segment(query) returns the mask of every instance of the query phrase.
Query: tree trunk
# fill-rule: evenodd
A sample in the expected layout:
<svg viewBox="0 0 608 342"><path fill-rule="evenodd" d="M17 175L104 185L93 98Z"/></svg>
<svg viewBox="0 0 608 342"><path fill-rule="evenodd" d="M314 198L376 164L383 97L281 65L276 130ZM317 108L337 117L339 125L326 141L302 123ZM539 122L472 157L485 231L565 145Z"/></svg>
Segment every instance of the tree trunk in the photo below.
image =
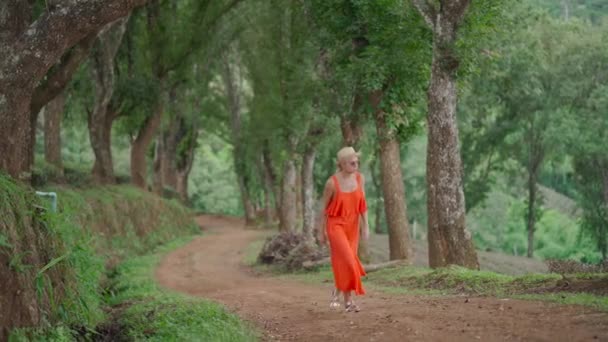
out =
<svg viewBox="0 0 608 342"><path fill-rule="evenodd" d="M245 224L248 226L255 226L256 216L255 209L250 197L246 184L245 177L241 176L238 176L239 190L240 188L242 202L245 213Z"/></svg>
<svg viewBox="0 0 608 342"><path fill-rule="evenodd" d="M471 233L467 231L465 223L465 203L462 176L462 165L460 156L458 131L456 120L457 90L455 77L459 62L456 56L455 46L457 26L461 21L468 6L469 0L462 0L448 3L441 7L438 15L431 9L422 12L425 20L431 24L433 29L433 54L430 85L428 92L428 114L427 118L428 134L427 161L427 189L429 264L434 268L455 264L475 269L479 268L476 252L473 245Z"/></svg>
<svg viewBox="0 0 608 342"><path fill-rule="evenodd" d="M153 167L153 191L158 194L162 194L165 188L170 188L177 192L177 163L178 155L177 146L187 133L188 129L185 125L184 120L178 112L171 114L169 126L165 129L161 131L156 140L156 144Z"/></svg>
<svg viewBox="0 0 608 342"><path fill-rule="evenodd" d="M284 169L281 190L281 197L279 230L282 232L294 232L296 228L296 221L297 217L296 204L297 199L296 188L296 183L297 173L295 163L293 159L289 159L284 162Z"/></svg>
<svg viewBox="0 0 608 342"><path fill-rule="evenodd" d="M154 153L154 158L152 166L153 180L152 189L155 194L162 196L163 194L163 179L162 166L163 144L163 133L161 132L156 139Z"/></svg>
<svg viewBox="0 0 608 342"><path fill-rule="evenodd" d="M526 219L526 223L528 234L528 244L527 255L529 258L533 258L534 248L534 243L535 225L538 218L536 216L537 212L538 200L537 196L538 192L537 181L544 158L544 151L540 141L541 137L538 134L533 117L530 122L530 128L528 134L528 146L529 150L528 155L528 163L527 167L528 173L528 205Z"/></svg>
<svg viewBox="0 0 608 342"><path fill-rule="evenodd" d="M340 123L343 140L342 141L342 146L351 146L358 150L358 145L363 135L363 129L361 119L358 115L349 115L351 116L342 115ZM353 106L353 112L358 111L361 105L360 100L357 94Z"/></svg>
<svg viewBox="0 0 608 342"><path fill-rule="evenodd" d="M162 177L162 183L164 187L168 187L173 189L177 189L177 169L175 157L177 154L177 148L180 137L178 137L179 132L170 132L168 136L167 135L162 143L160 154L161 152L160 159L161 164L160 166L160 170Z"/></svg>
<svg viewBox="0 0 608 342"><path fill-rule="evenodd" d="M64 113L65 99L65 93L60 93L45 106L44 115L44 131L45 161L50 164L56 167L61 174L63 173L63 168L61 154L61 124Z"/></svg>
<svg viewBox="0 0 608 342"><path fill-rule="evenodd" d="M120 115L115 109L110 106L106 111L106 114L101 126L96 128L98 130L102 132L98 137L100 140L95 140L96 147L100 157L95 160L92 173L96 181L103 184L111 184L115 182L115 179L113 169L113 161L111 151L111 133L114 120ZM89 132L91 131L90 122L89 123Z"/></svg>
<svg viewBox="0 0 608 342"><path fill-rule="evenodd" d="M536 198L537 192L536 177L536 173L530 173L528 180L528 199L527 218L528 242L527 257L532 259L534 250L534 238L536 218Z"/></svg>
<svg viewBox="0 0 608 342"><path fill-rule="evenodd" d="M259 157L259 169L263 180L264 190L264 207L265 223L268 228L271 225L274 219L275 215L275 211L272 203L273 191L273 183L272 178L270 173L267 169L263 154Z"/></svg>
<svg viewBox="0 0 608 342"><path fill-rule="evenodd" d="M30 95L27 90L22 90L24 86L17 86L11 90L12 84L6 89L0 88L0 122L3 122L0 126L0 169L5 171L14 178L28 182L31 178L31 158L33 146L32 135L33 126L30 121L29 112L29 105Z"/></svg>
<svg viewBox="0 0 608 342"><path fill-rule="evenodd" d="M246 225L251 226L255 224L256 215L249 191L245 150L243 144L242 131L242 78L240 66L240 57L237 49L231 46L222 57L222 71L221 75L224 83L226 93L227 103L230 113L231 135L233 147L233 161L239 186L243 208L245 212Z"/></svg>
<svg viewBox="0 0 608 342"><path fill-rule="evenodd" d="M95 35L89 35L68 53L62 59L56 66L51 69L45 77L45 81L36 87L32 96L30 107L30 113L31 135L30 139L32 146L36 146L36 129L38 118L42 108L60 93L66 87L72 76L88 54L95 39ZM33 147L30 151L30 164L33 165L35 160Z"/></svg>
<svg viewBox="0 0 608 342"><path fill-rule="evenodd" d="M263 160L265 176L265 179L269 180L272 188L272 192L274 196L275 202L275 211L280 220L281 205L282 201L281 198L282 190L277 178L278 178L274 170L269 146L269 142L270 141L266 140L263 147Z"/></svg>
<svg viewBox="0 0 608 342"><path fill-rule="evenodd" d="M196 143L198 138L198 129L195 124L195 127L190 127L191 131L190 136L187 137L187 147L183 155L181 155L176 165L176 190L182 203L185 205L189 205L188 186L188 180L194 160Z"/></svg>
<svg viewBox="0 0 608 342"><path fill-rule="evenodd" d="M163 111L163 105L160 99L156 106L155 112L152 116L148 118L140 129L137 136L132 143L131 154L131 180L134 185L143 189L147 189L147 174L146 153L150 144L154 138L160 125L160 123Z"/></svg>
<svg viewBox="0 0 608 342"><path fill-rule="evenodd" d="M404 259L409 261L411 255L408 228L407 211L400 157L400 145L398 139L393 130L388 126L386 119L386 114L380 109L380 105L383 94L382 91L374 91L370 97L370 101L373 107L378 139L382 190L383 190L384 204L389 236L389 242L390 260Z"/></svg>
<svg viewBox="0 0 608 342"><path fill-rule="evenodd" d="M375 206L375 215L374 232L377 234L382 234L383 230L381 229L382 217L384 205L384 200L382 194L382 183L380 178L376 171L376 163L378 156L374 156L374 157L370 163L370 171L373 184L375 188L375 192L377 195Z"/></svg>
<svg viewBox="0 0 608 342"><path fill-rule="evenodd" d="M160 133L160 148L158 158L159 168L157 172L161 173L157 177L157 187L162 188L167 187L177 191L177 164L178 144L188 132L188 128L181 114L176 112L171 116L169 126L165 131ZM173 99L173 94L169 96Z"/></svg>
<svg viewBox="0 0 608 342"><path fill-rule="evenodd" d="M603 203L606 208L608 208L608 160L604 159L600 161L600 165L603 165L601 170L603 189L603 199L604 203Z"/></svg>
<svg viewBox="0 0 608 342"><path fill-rule="evenodd" d="M0 168L15 178L29 181L33 151L31 108L33 93L39 82L66 51L84 38L109 22L128 14L131 9L144 3L145 0L124 1L120 0L110 0L102 2L89 0L76 2L53 8L45 12L32 23L31 18L32 9L30 1L11 1L0 5L1 18L0 25L0 97Z"/></svg>
<svg viewBox="0 0 608 342"><path fill-rule="evenodd" d="M111 149L111 129L115 113L110 109L115 80L114 69L114 59L126 28L128 17L119 19L105 26L100 32L98 36L98 47L91 56L92 64L92 78L95 83L95 101L93 111L89 113L88 119L90 142L95 156L95 160L92 172L94 180L99 183L106 184L115 182Z"/></svg>
<svg viewBox="0 0 608 342"><path fill-rule="evenodd" d="M304 153L303 157L301 178L302 180L302 196L303 218L303 233L312 240L314 238L313 233L315 221L314 190L314 178L313 176L314 164L316 156L316 151L314 147L309 147Z"/></svg>

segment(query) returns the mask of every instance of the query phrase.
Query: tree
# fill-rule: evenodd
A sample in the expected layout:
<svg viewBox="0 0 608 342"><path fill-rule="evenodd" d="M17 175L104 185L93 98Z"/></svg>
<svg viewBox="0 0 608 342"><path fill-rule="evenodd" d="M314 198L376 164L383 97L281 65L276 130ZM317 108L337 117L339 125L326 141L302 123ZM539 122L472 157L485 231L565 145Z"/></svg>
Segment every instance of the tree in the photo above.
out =
<svg viewBox="0 0 608 342"><path fill-rule="evenodd" d="M239 187L243 208L245 212L246 225L250 226L255 223L255 210L250 193L250 179L247 168L248 159L245 153L245 143L242 130L243 129L244 95L244 78L239 51L233 46L229 46L221 58L221 75L224 85L224 90L228 108L230 113L231 140L233 147L233 153L234 167Z"/></svg>
<svg viewBox="0 0 608 342"><path fill-rule="evenodd" d="M18 179L29 180L33 153L32 132L33 128L29 117L34 90L47 72L67 50L89 35L97 31L106 24L126 15L135 7L145 4L146 0L112 0L100 1L86 0L57 5L45 11L37 18L32 18L32 1L9 0L3 2L0 6L0 43L3 47L0 52L0 121L4 123L0 128L0 169Z"/></svg>
<svg viewBox="0 0 608 342"><path fill-rule="evenodd" d="M462 165L460 156L458 128L456 122L457 91L456 86L456 76L460 62L456 49L458 29L462 24L470 4L470 0L440 0L437 8L434 2L426 0L411 0L433 33L433 52L430 81L428 92L428 105L427 124L428 128L427 181L429 263L432 268L455 264L475 269L480 268L470 232L466 230L465 217L466 212L462 176Z"/></svg>
<svg viewBox="0 0 608 342"><path fill-rule="evenodd" d="M378 3L343 1L329 3L311 1L311 9L313 16L320 27L319 41L330 54L337 84L346 84L347 96L353 99L348 118L351 124L341 126L348 128L346 137L356 136L359 131L352 123L364 117L373 119L376 126L377 143L380 147L381 175L383 189L384 207L389 228L390 259L409 259L408 222L402 171L400 167L400 144L407 141L418 132L420 117L410 110L419 99L426 79L427 61L429 36L425 33L423 25L407 1L391 1Z"/></svg>
<svg viewBox="0 0 608 342"><path fill-rule="evenodd" d="M93 178L101 184L114 183L114 174L111 147L111 133L113 123L120 113L113 105L112 100L115 84L115 57L125 32L129 17L128 15L105 26L98 34L97 45L91 55L91 75L95 85L95 98L93 108L88 114L89 137L95 156L95 162L92 170Z"/></svg>
<svg viewBox="0 0 608 342"><path fill-rule="evenodd" d="M65 93L62 92L47 104L44 109L44 131L45 161L55 167L61 175L63 172L63 165L61 155L61 124L64 113L65 101Z"/></svg>
<svg viewBox="0 0 608 342"><path fill-rule="evenodd" d="M253 95L248 105L251 121L256 125L248 125L249 144L256 147L257 152L251 155L263 154L265 183L274 182L273 187L279 215L279 230L284 231L295 231L297 226L299 189L297 179L301 158L308 142L307 135L315 130L309 130L313 123L314 66L318 52L311 42L302 4L295 2L283 7L277 2L269 3L252 3L255 7L250 8L252 16L258 20L249 24L241 37L241 49ZM265 186L267 195L269 186Z"/></svg>
<svg viewBox="0 0 608 342"><path fill-rule="evenodd" d="M608 258L608 157L605 146L608 123L606 109L608 105L608 51L605 43L608 36L608 22L604 21L600 26L593 26L577 22L571 23L561 40L563 49L556 74L569 82L559 82L559 93L568 109L567 120L563 120L559 132L566 137L567 150L572 157L577 201L583 211L581 225L583 233L593 239L604 260Z"/></svg>

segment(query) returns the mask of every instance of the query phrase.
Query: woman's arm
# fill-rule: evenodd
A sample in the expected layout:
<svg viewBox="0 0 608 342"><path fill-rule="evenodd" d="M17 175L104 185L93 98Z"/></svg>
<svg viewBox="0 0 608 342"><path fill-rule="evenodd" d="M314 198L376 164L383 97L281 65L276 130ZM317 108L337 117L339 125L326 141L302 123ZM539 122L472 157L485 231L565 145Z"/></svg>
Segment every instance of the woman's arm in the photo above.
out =
<svg viewBox="0 0 608 342"><path fill-rule="evenodd" d="M362 238L366 240L369 238L369 229L368 216L367 209L365 212L361 214L360 220L361 232ZM361 186L363 193L364 201L365 199L365 180L363 174L361 174Z"/></svg>
<svg viewBox="0 0 608 342"><path fill-rule="evenodd" d="M321 207L317 219L318 240L320 244L325 244L327 240L326 229L326 215L325 211L334 193L334 185L330 177L326 183L321 201Z"/></svg>

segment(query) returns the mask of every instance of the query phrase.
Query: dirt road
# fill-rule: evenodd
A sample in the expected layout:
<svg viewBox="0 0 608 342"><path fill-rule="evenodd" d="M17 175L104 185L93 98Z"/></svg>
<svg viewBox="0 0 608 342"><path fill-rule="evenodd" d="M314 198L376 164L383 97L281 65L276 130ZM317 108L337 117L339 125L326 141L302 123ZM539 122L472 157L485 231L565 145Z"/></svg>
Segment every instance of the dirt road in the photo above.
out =
<svg viewBox="0 0 608 342"><path fill-rule="evenodd" d="M522 341L608 341L608 314L577 306L565 306L550 303L489 298L469 298L467 303L463 297L435 297L412 295L390 295L369 290L367 295L357 300L363 311L356 313L329 310L329 294L332 284L308 284L265 276L256 276L242 265L244 251L249 244L260 236L261 232L243 229L241 220L209 216L203 216L198 219L208 233L165 257L156 271L156 278L161 285L169 289L207 298L222 303L232 311L257 326L263 333L264 340L273 341Z"/></svg>

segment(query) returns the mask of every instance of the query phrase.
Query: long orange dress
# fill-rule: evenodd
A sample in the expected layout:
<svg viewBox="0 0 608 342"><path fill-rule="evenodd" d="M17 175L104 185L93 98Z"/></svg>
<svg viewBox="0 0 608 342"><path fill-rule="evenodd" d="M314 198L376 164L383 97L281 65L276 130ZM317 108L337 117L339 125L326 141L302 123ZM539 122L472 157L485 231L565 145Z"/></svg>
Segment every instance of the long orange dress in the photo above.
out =
<svg viewBox="0 0 608 342"><path fill-rule="evenodd" d="M361 282L361 277L366 275L357 254L359 238L359 216L367 211L367 207L363 190L361 186L361 175L356 173L357 187L353 192L342 192L338 180L335 175L331 177L335 186L335 190L334 195L326 208L325 212L327 216L327 233L330 244L331 262L336 288L343 292L353 291L358 295L366 294Z"/></svg>

